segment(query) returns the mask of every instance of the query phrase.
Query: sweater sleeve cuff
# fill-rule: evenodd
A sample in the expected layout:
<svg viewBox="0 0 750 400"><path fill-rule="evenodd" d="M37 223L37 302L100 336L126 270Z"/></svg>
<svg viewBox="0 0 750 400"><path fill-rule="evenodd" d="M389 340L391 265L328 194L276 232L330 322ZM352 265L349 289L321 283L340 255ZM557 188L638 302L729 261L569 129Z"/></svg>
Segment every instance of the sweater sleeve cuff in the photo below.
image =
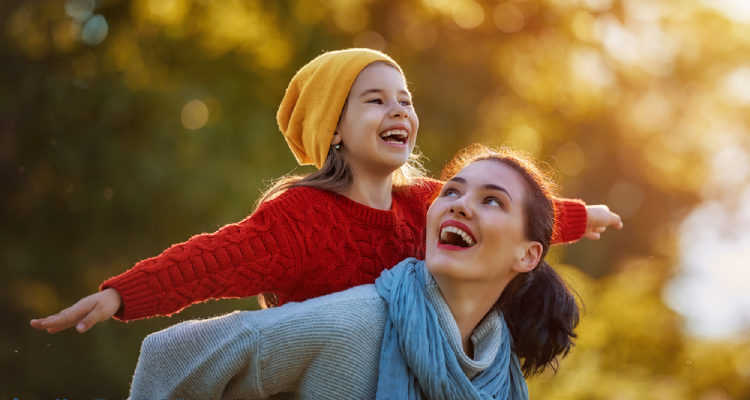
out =
<svg viewBox="0 0 750 400"><path fill-rule="evenodd" d="M156 296L144 296L144 293L154 292L152 284L147 281L146 274L138 272L127 272L109 279L102 283L100 287L100 291L108 288L114 288L121 297L122 303L120 308L113 317L118 320L127 321L146 317L153 316L158 307L158 300L154 298Z"/></svg>
<svg viewBox="0 0 750 400"><path fill-rule="evenodd" d="M557 244L574 242L580 240L585 233L587 224L587 216L586 205L582 200L576 199L562 199L558 198L554 200L555 208L555 227L552 239L552 244Z"/></svg>

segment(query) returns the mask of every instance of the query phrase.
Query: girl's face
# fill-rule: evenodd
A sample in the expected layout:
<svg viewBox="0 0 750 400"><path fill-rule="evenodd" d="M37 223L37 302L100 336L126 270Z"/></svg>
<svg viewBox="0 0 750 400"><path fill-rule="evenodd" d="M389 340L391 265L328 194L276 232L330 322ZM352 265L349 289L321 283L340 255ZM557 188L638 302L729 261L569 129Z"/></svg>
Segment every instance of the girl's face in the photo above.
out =
<svg viewBox="0 0 750 400"><path fill-rule="evenodd" d="M426 241L426 261L428 269L437 279L444 278L465 282L498 283L504 286L517 272L526 272L538 264L541 244L526 240L524 206L526 192L523 179L519 173L498 160L483 160L470 163L445 184L439 196L432 204L427 214Z"/></svg>
<svg viewBox="0 0 750 400"><path fill-rule="evenodd" d="M392 173L407 162L415 144L419 122L411 101L411 96L407 88L403 77L397 69L383 63L374 63L362 70L351 87L346 106L331 144L341 143L351 167L355 173L370 172Z"/></svg>

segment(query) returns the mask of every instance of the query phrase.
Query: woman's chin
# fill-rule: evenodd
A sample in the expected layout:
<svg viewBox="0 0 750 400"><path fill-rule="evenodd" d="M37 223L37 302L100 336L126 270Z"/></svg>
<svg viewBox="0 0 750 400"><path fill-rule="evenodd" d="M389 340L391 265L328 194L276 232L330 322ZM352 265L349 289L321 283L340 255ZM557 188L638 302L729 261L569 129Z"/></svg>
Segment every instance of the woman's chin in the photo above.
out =
<svg viewBox="0 0 750 400"><path fill-rule="evenodd" d="M450 255L450 254L433 253L426 255L425 260L426 266L428 270L433 276L437 275L439 276L446 275L452 276L461 275L461 273L464 269L464 264Z"/></svg>

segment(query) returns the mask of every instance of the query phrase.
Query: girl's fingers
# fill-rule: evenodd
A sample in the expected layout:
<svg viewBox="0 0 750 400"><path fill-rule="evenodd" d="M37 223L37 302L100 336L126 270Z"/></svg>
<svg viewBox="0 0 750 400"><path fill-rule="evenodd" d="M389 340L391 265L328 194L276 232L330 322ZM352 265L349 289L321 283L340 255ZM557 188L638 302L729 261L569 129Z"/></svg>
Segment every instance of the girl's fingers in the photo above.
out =
<svg viewBox="0 0 750 400"><path fill-rule="evenodd" d="M596 240L600 239L601 234L593 230L588 232L584 235L587 239L592 240Z"/></svg>
<svg viewBox="0 0 750 400"><path fill-rule="evenodd" d="M83 333L87 331L96 324L110 317L106 316L106 312L103 310L101 305L97 305L83 318L76 325L76 329L79 333Z"/></svg>
<svg viewBox="0 0 750 400"><path fill-rule="evenodd" d="M84 333L90 329L94 325L99 322L98 318L93 311L88 314L85 318L78 323L75 328L79 333Z"/></svg>
<svg viewBox="0 0 750 400"><path fill-rule="evenodd" d="M621 229L623 225L622 222L621 218L618 214L614 213L610 213L612 214L612 218L610 223L608 224L617 227L617 229Z"/></svg>
<svg viewBox="0 0 750 400"><path fill-rule="evenodd" d="M68 307L53 315L44 318L38 319L33 319L31 322L34 327L41 329L46 329L49 325L59 323L60 319L64 319L78 303L77 303L72 306Z"/></svg>
<svg viewBox="0 0 750 400"><path fill-rule="evenodd" d="M50 320L45 322L42 326L50 333L55 333L68 328L74 324L75 315L70 311L60 314L51 318Z"/></svg>
<svg viewBox="0 0 750 400"><path fill-rule="evenodd" d="M43 319L39 323L39 329L45 329L49 333L56 333L76 325L95 305L86 299L82 299L71 307L67 308L59 313Z"/></svg>

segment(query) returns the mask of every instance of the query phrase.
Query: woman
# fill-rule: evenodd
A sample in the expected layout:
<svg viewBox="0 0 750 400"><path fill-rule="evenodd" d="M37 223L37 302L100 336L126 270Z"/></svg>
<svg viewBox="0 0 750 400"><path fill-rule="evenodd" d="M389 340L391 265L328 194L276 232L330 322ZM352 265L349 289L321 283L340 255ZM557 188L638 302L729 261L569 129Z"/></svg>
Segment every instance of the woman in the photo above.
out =
<svg viewBox="0 0 750 400"><path fill-rule="evenodd" d="M579 317L576 301L558 275L543 261L553 233L554 213L550 185L532 164L511 153L474 146L456 157L443 174L448 180L427 213L425 262L409 258L382 274L373 285L362 285L339 293L262 311L240 312L209 320L183 323L145 338L131 388L131 398L423 398L478 398L519 399L528 398L523 375L542 372L570 349Z"/></svg>

